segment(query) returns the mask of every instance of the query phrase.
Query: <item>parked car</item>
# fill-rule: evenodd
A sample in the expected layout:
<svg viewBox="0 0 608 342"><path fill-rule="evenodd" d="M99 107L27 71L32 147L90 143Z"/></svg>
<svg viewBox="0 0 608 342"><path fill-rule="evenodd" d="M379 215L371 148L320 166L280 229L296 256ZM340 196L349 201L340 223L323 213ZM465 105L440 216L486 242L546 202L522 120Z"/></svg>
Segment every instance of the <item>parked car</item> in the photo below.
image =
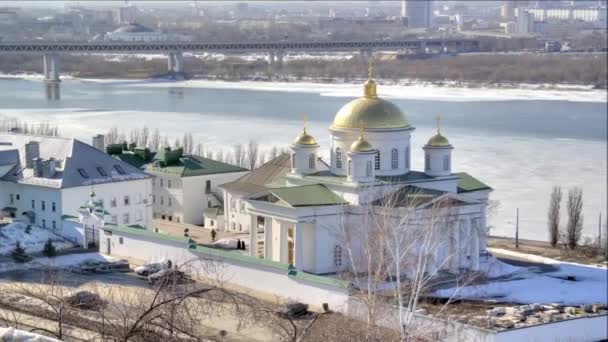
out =
<svg viewBox="0 0 608 342"><path fill-rule="evenodd" d="M136 267L134 270L135 273L142 276L149 276L149 275L157 273L163 270L165 270L171 267L171 261L169 260L164 260L160 262L148 263L147 263L141 266Z"/></svg>

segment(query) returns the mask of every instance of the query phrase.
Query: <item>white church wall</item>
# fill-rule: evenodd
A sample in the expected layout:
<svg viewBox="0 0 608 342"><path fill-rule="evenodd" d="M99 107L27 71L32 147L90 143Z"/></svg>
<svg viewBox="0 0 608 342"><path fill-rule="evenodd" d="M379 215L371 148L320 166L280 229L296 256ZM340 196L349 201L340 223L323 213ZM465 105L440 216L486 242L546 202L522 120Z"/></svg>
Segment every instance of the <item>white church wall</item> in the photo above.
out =
<svg viewBox="0 0 608 342"><path fill-rule="evenodd" d="M187 248L186 244L166 239L161 237L157 238L130 234L116 231L112 231L111 235L101 230L100 237L100 251L106 254L108 241L110 245L110 255L134 258L143 261L157 261L163 259L170 259L175 264L189 263L196 270L203 272L202 276L206 276L221 279L229 285L236 286L248 292L262 293L271 298L277 297L282 301L294 300L306 303L316 309L320 309L323 303L329 303L330 309L346 313L349 294L349 290L346 288L288 276L287 270L283 265L272 263L266 263L255 258L248 262L224 258L203 252L195 252ZM209 267L209 260L217 260L215 267Z"/></svg>

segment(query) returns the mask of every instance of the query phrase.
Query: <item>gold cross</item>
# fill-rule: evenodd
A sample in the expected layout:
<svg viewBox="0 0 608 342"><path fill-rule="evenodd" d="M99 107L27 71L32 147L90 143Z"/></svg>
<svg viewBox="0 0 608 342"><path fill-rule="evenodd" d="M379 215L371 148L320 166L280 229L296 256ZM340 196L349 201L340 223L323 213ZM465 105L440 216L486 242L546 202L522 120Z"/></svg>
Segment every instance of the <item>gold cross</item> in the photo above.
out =
<svg viewBox="0 0 608 342"><path fill-rule="evenodd" d="M368 63L368 79L372 80L373 71L373 67L374 61L373 57L370 57Z"/></svg>
<svg viewBox="0 0 608 342"><path fill-rule="evenodd" d="M359 121L360 127L360 137L363 138L363 134L364 130L363 121L361 120Z"/></svg>
<svg viewBox="0 0 608 342"><path fill-rule="evenodd" d="M436 115L437 129L438 134L440 131L440 114L438 114Z"/></svg>
<svg viewBox="0 0 608 342"><path fill-rule="evenodd" d="M303 128L304 132L306 132L307 116L306 114L303 114Z"/></svg>

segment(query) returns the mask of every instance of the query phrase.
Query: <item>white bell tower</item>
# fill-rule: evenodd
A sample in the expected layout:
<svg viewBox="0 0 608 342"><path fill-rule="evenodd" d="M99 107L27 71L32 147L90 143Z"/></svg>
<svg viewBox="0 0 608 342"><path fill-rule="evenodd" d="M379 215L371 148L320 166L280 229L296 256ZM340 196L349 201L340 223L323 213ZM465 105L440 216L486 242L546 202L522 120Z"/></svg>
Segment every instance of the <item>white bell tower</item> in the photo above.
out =
<svg viewBox="0 0 608 342"><path fill-rule="evenodd" d="M425 155L425 174L435 177L451 175L451 164L452 166L451 154L453 147L449 142L447 138L441 134L440 127L440 117L438 114L437 119L437 131L435 135L429 139L429 140L423 148Z"/></svg>

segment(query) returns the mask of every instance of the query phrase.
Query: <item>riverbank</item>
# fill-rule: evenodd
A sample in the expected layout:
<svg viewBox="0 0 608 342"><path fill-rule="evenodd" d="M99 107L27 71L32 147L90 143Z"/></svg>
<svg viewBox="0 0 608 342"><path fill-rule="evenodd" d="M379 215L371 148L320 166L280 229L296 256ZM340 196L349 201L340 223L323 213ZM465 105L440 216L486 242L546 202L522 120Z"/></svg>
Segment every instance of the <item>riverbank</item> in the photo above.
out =
<svg viewBox="0 0 608 342"><path fill-rule="evenodd" d="M388 98L418 100L451 101L456 102L475 101L546 100L608 103L608 91L591 85L564 84L494 83L447 81L426 81L414 79L393 80L380 78L376 80L380 85L379 94ZM72 75L64 75L61 80L68 82L101 83L129 87L150 87L222 89L312 93L333 97L352 97L360 92L360 88L365 79L361 78L318 78L308 77L304 78L274 77L246 77L237 80L228 78L193 75L188 79L169 77L145 78L109 78L85 78ZM20 80L43 81L43 75L34 73L21 73L19 74L0 74L0 80Z"/></svg>
<svg viewBox="0 0 608 342"><path fill-rule="evenodd" d="M518 260L518 254L526 254L538 257L537 262L544 262L542 258L548 258L566 262L573 262L587 265L600 266L606 267L608 264L603 254L601 249L595 246L580 246L574 250L569 250L560 244L555 247L551 246L548 242L535 240L519 239L517 249L515 246L515 238L495 237L490 236L487 240L487 244L489 248L506 251L502 254L497 250L492 253L498 257L506 257L510 259ZM530 256L525 258L520 261L530 261Z"/></svg>

